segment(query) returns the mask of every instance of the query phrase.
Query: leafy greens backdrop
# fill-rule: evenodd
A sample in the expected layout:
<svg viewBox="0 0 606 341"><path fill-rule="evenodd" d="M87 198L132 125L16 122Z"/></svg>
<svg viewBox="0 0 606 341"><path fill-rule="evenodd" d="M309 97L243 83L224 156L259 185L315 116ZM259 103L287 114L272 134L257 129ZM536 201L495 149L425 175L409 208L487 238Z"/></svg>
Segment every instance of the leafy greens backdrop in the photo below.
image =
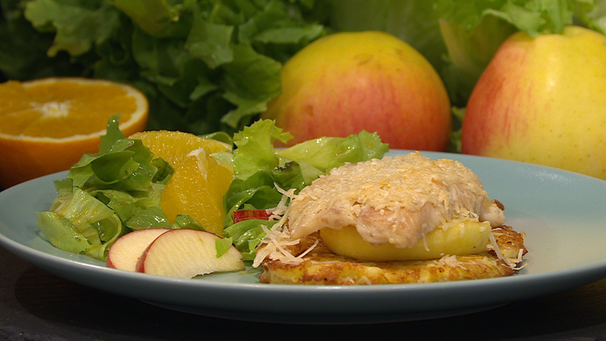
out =
<svg viewBox="0 0 606 341"><path fill-rule="evenodd" d="M0 0L0 82L7 79L24 80L53 76L78 76L108 79L131 84L143 91L150 100L150 118L148 129L179 130L202 134L221 130L232 133L251 123L280 92L280 70L285 61L310 42L333 31L384 30L402 38L426 56L444 80L453 104L453 151L457 151L457 132L467 99L481 73L502 41L515 31L522 30L533 36L545 33L560 33L566 24L578 23L604 33L606 25L606 0L572 0L554 1L532 0Z"/></svg>

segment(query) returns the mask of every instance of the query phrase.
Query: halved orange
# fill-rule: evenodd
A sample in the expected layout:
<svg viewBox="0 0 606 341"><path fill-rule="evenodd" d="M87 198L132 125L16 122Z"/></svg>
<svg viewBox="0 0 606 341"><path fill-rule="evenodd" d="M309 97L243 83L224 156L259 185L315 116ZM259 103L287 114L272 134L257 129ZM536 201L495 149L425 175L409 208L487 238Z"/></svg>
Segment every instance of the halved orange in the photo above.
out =
<svg viewBox="0 0 606 341"><path fill-rule="evenodd" d="M97 153L100 142L100 136L104 134L110 116L120 113L120 128L126 136L144 129L148 119L148 101L141 92L130 86L105 80L78 78L47 78L26 82L10 81L0 84L0 187L6 188L33 178L68 169L86 153Z"/></svg>

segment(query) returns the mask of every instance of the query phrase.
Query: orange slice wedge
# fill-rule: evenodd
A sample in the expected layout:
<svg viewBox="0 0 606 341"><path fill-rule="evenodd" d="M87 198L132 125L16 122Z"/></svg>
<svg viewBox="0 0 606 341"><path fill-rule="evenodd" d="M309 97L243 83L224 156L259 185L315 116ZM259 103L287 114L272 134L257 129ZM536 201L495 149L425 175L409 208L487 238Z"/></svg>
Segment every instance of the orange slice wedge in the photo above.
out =
<svg viewBox="0 0 606 341"><path fill-rule="evenodd" d="M154 157L160 157L169 163L174 168L174 172L163 190L160 205L172 225L179 214L186 214L196 218L207 231L222 236L224 214L223 197L227 191L232 181L232 166L213 158L211 154L221 152L231 152L233 146L211 139L203 138L190 133L174 131L145 131L133 134L129 138L138 139L154 153Z"/></svg>

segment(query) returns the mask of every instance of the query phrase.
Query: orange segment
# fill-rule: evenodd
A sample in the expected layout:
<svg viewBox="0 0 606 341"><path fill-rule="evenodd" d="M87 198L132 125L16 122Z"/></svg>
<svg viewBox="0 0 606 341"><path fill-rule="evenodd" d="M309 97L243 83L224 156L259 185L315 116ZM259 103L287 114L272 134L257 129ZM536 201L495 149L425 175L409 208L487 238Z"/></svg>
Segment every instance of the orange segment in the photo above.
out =
<svg viewBox="0 0 606 341"><path fill-rule="evenodd" d="M204 148L200 148L186 155L176 168L172 176L163 190L160 203L162 209L172 224L178 214L187 214L197 219L205 229L220 236L223 236L223 221L225 214L223 206L223 197L227 191L232 181L232 170L231 166L218 161L208 155Z"/></svg>
<svg viewBox="0 0 606 341"><path fill-rule="evenodd" d="M174 223L176 216L180 214L187 214L197 219L205 229L222 237L224 213L223 198L232 181L232 166L221 162L209 155L219 152L231 152L231 145L226 144L215 140L203 138L190 133L174 131L146 131L133 134L129 138L138 139L154 153L154 157L160 157L169 163L174 168L174 172L164 189L162 193L160 205L170 222Z"/></svg>
<svg viewBox="0 0 606 341"><path fill-rule="evenodd" d="M203 138L190 133L174 131L146 131L133 134L129 138L137 139L141 139L144 145L148 147L154 153L154 157L160 157L176 168L181 161L192 151L203 147L207 154L222 152L231 152L231 146L216 140Z"/></svg>
<svg viewBox="0 0 606 341"><path fill-rule="evenodd" d="M99 137L104 134L108 119L112 115L120 112L120 128L127 136L145 128L148 116L148 102L144 95L133 87L104 80L77 78L48 78L26 82L8 81L0 85L0 187L6 188L21 182L44 175L68 169L86 153L96 153L100 142Z"/></svg>

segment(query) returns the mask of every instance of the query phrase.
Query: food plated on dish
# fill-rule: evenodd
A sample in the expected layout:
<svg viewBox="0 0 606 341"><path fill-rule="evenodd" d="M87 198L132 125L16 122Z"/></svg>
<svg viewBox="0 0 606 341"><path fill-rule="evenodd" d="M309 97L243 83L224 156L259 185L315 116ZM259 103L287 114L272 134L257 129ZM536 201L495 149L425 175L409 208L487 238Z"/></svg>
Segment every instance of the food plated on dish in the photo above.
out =
<svg viewBox="0 0 606 341"><path fill-rule="evenodd" d="M70 171L65 180L56 183L58 194L49 211L37 212L39 227L53 245L67 251L86 255L107 262L108 267L157 275L190 278L214 272L241 271L249 261L253 267L264 266L260 282L300 284L370 284L435 282L508 276L516 272L527 251L524 245L525 234L506 226L502 203L490 199L476 174L459 162L449 159L430 160L417 151L395 157L384 156L388 148L376 134L363 133L346 138L320 138L279 151L272 148L274 139L288 139L289 135L278 130L271 121L262 119L234 136L236 148L232 153L232 145L210 151L211 141L179 152L183 155L166 154L166 144L159 149L142 133L130 138L120 134L115 121L110 123L99 154L84 156ZM204 219L211 214L222 213L223 229L212 228L210 221ZM210 204L201 212L189 210L199 202L223 202L223 210ZM166 196L175 183L186 179L181 196ZM266 150L266 164L260 166L250 155L259 156L259 150ZM185 207L171 219L166 215L167 207ZM189 166L189 177L179 178L184 164ZM186 188L201 186L190 199ZM223 181L222 191L215 190L219 181ZM266 191L259 201L256 197L259 191ZM254 212L243 220L242 212ZM264 134L268 139L252 140Z"/></svg>
<svg viewBox="0 0 606 341"><path fill-rule="evenodd" d="M326 284L330 285L423 283L508 276L513 275L527 250L524 246L525 235L504 225L505 217L502 204L489 198L478 177L459 162L448 159L430 160L417 152L409 154L344 165L321 177L292 197L290 206L286 210L287 217L282 225L276 224L263 241L253 265L263 264L262 282L288 284Z"/></svg>
<svg viewBox="0 0 606 341"><path fill-rule="evenodd" d="M606 276L606 250L601 246L606 236L606 213L601 208L600 203L606 188L604 181L560 170L510 161L454 154L423 152L431 159L449 158L459 161L478 175L488 193L506 203L507 223L526 233L526 246L530 251L525 257L525 266L514 275L500 278L416 284L335 286L262 284L258 282L261 269L247 266L246 270L200 276L192 280L115 270L107 267L105 262L84 255L69 253L52 246L36 225L36 212L49 208L57 194L53 182L66 178L67 172L58 173L16 186L0 193L0 245L34 265L59 276L101 290L138 299L161 306L203 315L251 320L320 323L390 321L430 318L472 312L508 303L558 292L593 282ZM405 155L411 151L391 150L387 156Z"/></svg>

